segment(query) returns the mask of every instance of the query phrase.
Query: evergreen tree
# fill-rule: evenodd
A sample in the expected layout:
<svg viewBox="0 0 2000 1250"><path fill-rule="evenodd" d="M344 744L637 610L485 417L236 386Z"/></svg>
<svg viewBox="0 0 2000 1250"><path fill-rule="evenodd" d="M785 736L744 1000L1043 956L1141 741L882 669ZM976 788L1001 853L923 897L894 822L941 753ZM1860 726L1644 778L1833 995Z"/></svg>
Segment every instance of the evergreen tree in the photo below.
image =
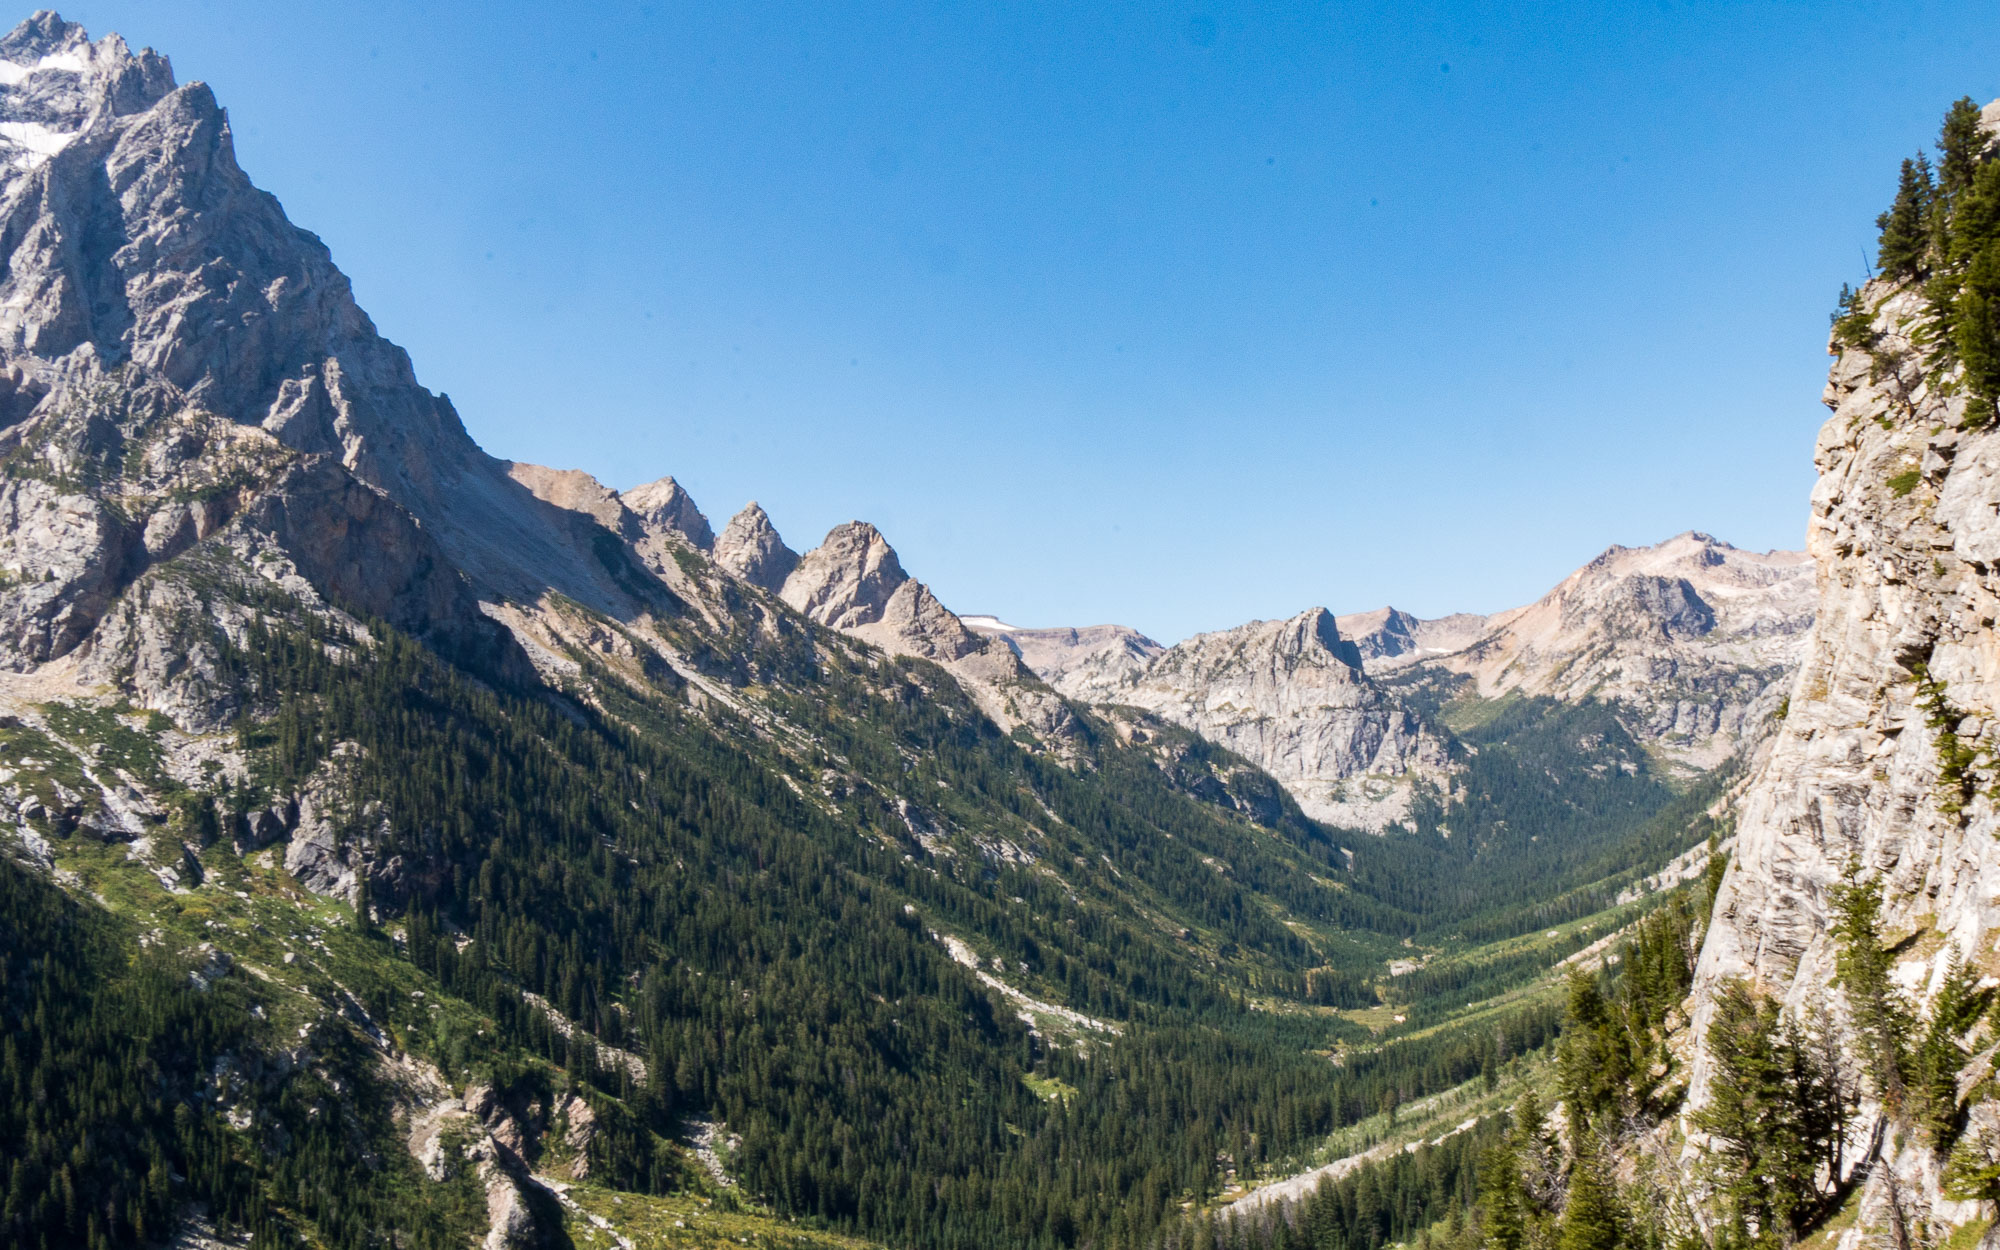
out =
<svg viewBox="0 0 2000 1250"><path fill-rule="evenodd" d="M1927 158L1921 154L1902 163L1898 189L1891 207L1878 217L1877 267L1884 276L1896 280L1909 280L1919 277L1932 244L1930 216L1935 192L1931 169Z"/></svg>
<svg viewBox="0 0 2000 1250"><path fill-rule="evenodd" d="M1559 1087L1573 1122L1603 1128L1622 1114L1631 1076L1630 1048L1624 1028L1592 975L1580 971L1571 973L1568 984L1568 1017L1559 1047Z"/></svg>
<svg viewBox="0 0 2000 1250"><path fill-rule="evenodd" d="M1526 1199L1522 1183L1519 1152L1510 1137L1492 1146L1481 1160L1478 1176L1484 1193L1485 1243L1487 1250L1526 1250Z"/></svg>
<svg viewBox="0 0 2000 1250"><path fill-rule="evenodd" d="M1941 126L1938 143L1937 198L1949 209L1972 187L1975 174L1986 145L1986 137L1980 123L1980 109L1971 97L1962 97L1950 106Z"/></svg>
<svg viewBox="0 0 2000 1250"><path fill-rule="evenodd" d="M1575 1131L1575 1155L1558 1243L1558 1250L1615 1250L1625 1239L1624 1218L1613 1183L1605 1174L1596 1139L1586 1130Z"/></svg>
<svg viewBox="0 0 2000 1250"><path fill-rule="evenodd" d="M1739 1240L1753 1229L1762 1236L1794 1235L1805 1230L1825 1209L1829 1194L1821 1187L1821 1175L1831 1176L1838 1161L1847 1106L1844 1092L1814 1043L1794 1021L1782 1018L1777 1004L1754 995L1742 981L1723 982L1707 1039L1716 1067L1710 1085L1710 1102L1694 1115L1696 1125L1711 1136L1718 1170L1717 1185Z"/></svg>
<svg viewBox="0 0 2000 1250"><path fill-rule="evenodd" d="M1948 110L1939 133L1937 177L1929 213L1932 252L1941 265L1954 272L1962 268L1970 253L1965 246L1969 237L1982 235L1974 219L1980 214L1967 212L1968 202L1975 199L1984 137L1979 122L1979 109L1968 96L1956 101ZM1948 321L1956 282L1947 275L1934 282L1933 300Z"/></svg>
<svg viewBox="0 0 2000 1250"><path fill-rule="evenodd" d="M1949 1148L1957 1129L1959 1075L1970 1056L1958 1040L1977 1021L1984 1008L1983 996L1976 988L1976 982L1961 953L1954 949L1942 984L1931 1005L1931 1015L1914 1057L1912 1112L1927 1142L1940 1152Z"/></svg>
<svg viewBox="0 0 2000 1250"><path fill-rule="evenodd" d="M1949 1155L1941 1177L1944 1195L1955 1200L2000 1203L2000 1141L1982 1128L1959 1141Z"/></svg>
<svg viewBox="0 0 2000 1250"><path fill-rule="evenodd" d="M1890 1115L1900 1117L1905 1107L1908 1070L1908 1039L1911 1028L1910 1012L1889 977L1894 959L1883 945L1880 927L1881 896L1877 886L1861 883L1859 861L1849 863L1846 882L1831 891L1836 920L1832 927L1839 948L1836 958L1836 981L1845 992L1866 1057L1870 1078Z"/></svg>
<svg viewBox="0 0 2000 1250"><path fill-rule="evenodd" d="M1971 259L1952 307L1952 340L1965 369L1965 378L1970 394L1965 424L1976 429L1992 423L2000 396L2000 238L1988 243Z"/></svg>

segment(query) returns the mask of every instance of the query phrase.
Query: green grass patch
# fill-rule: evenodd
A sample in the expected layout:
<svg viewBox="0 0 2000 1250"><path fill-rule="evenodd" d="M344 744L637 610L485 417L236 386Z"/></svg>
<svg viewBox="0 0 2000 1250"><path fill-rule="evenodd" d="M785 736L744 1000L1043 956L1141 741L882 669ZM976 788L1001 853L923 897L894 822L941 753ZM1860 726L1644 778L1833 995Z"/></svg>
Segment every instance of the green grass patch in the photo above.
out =
<svg viewBox="0 0 2000 1250"><path fill-rule="evenodd" d="M564 1186L565 1231L576 1250L616 1250L615 1232L643 1250L656 1247L695 1250L750 1247L767 1250L870 1250L877 1244L805 1227L751 1207L732 1190L710 1196L690 1194L656 1196L612 1191L585 1183ZM591 1217L611 1226L601 1228Z"/></svg>
<svg viewBox="0 0 2000 1250"><path fill-rule="evenodd" d="M1024 1073L1021 1079L1024 1085L1043 1101L1064 1102L1076 1096L1078 1091L1075 1087L1056 1078Z"/></svg>

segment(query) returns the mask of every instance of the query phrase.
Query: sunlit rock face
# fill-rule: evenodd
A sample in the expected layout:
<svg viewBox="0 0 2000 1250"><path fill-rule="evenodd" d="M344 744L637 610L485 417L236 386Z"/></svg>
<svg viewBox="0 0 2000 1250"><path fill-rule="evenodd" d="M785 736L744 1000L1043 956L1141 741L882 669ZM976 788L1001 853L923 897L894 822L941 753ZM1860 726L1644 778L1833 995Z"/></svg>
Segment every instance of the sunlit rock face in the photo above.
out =
<svg viewBox="0 0 2000 1250"><path fill-rule="evenodd" d="M1810 559L1802 552L1745 552L1704 534L1691 532L1647 548L1612 547L1533 604L1486 618L1479 636L1450 653L1422 663L1473 678L1480 696L1543 695L1567 701L1591 697L1616 704L1629 731L1668 758L1691 769L1710 769L1765 731L1814 618L1815 593Z"/></svg>
<svg viewBox="0 0 2000 1250"><path fill-rule="evenodd" d="M1613 704L1626 728L1668 766L1689 775L1718 767L1765 735L1813 618L1811 561L1802 553L1741 551L1706 535L1691 532L1647 548L1612 547L1533 604L1493 615L1459 614L1428 620L1392 607L1338 617L1318 608L1283 622L1257 622L1163 647L1128 628L1020 629L991 618L974 618L973 627L1006 640L1029 666L1062 692L1082 701L1142 707L1230 748L1280 779L1308 814L1333 823L1378 830L1405 817L1416 781L1442 782L1454 771L1445 729L1427 723L1418 708L1436 698L1543 696L1566 702L1596 699Z"/></svg>
<svg viewBox="0 0 2000 1250"><path fill-rule="evenodd" d="M1877 282L1863 290L1879 337L1871 351L1845 348L1833 365L1824 398L1833 411L1818 439L1808 545L1817 574L1816 615L1773 748L1743 800L1736 849L1699 962L1692 1014L1697 1044L1713 1014L1716 990L1724 978L1743 977L1800 1013L1827 1013L1844 1030L1846 1000L1833 983L1837 944L1829 931L1830 892L1853 864L1885 896L1884 927L1891 938L1908 937L1893 977L1921 1003L1934 993L1954 952L1990 971L2000 911L2000 819L1988 789L2000 688L2000 513L2000 433L1964 430L1964 391L1939 387L1918 362L1930 318L1920 297ZM1941 1197L1934 1154L1913 1140L1892 1137L1862 1196L1862 1225L1879 1224L1894 1181L1906 1219L1963 1221L1979 1212ZM1947 732L1980 761L1958 779L1947 773L1939 749ZM1848 1136L1851 1168L1872 1142L1873 1101ZM1710 1071L1706 1049L1696 1050L1696 1104Z"/></svg>

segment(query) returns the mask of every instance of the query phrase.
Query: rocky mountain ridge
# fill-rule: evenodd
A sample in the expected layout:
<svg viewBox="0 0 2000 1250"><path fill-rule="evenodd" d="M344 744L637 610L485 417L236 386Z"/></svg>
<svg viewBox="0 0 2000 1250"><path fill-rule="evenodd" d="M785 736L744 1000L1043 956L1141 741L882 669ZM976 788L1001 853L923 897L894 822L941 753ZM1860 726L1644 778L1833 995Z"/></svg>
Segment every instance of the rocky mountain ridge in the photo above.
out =
<svg viewBox="0 0 2000 1250"><path fill-rule="evenodd" d="M1486 630L1490 617L1461 612L1434 619L1423 619L1391 606L1369 612L1344 615L1335 618L1342 634L1353 642L1365 668L1372 673L1387 672L1433 657L1454 653L1478 640Z"/></svg>
<svg viewBox="0 0 2000 1250"><path fill-rule="evenodd" d="M1189 729L1257 764L1286 786L1305 813L1332 824L1378 829L1404 815L1413 779L1441 777L1449 760L1443 742L1414 715L1385 694L1362 670L1358 653L1325 609L1314 609L1284 621L1256 622L1152 651L1116 626L1079 634L1073 647L1054 630L1017 643L1024 653L1045 656L1052 683L1076 698L1142 710Z"/></svg>
<svg viewBox="0 0 2000 1250"><path fill-rule="evenodd" d="M1453 698L1549 697L1568 704L1594 698L1612 703L1635 737L1688 774L1723 764L1764 732L1813 615L1810 565L1801 553L1745 551L1692 531L1647 548L1612 547L1533 604L1489 616L1462 613L1427 621L1393 607L1336 617L1319 608L1283 623L1257 622L1162 648L1125 626L1030 630L992 624L984 630L1007 641L1050 685L1080 702L1141 707L1231 748L1281 780L1307 813L1331 823L1378 829L1404 818L1416 783L1446 784L1452 771L1447 728L1427 720L1426 706Z"/></svg>
<svg viewBox="0 0 2000 1250"><path fill-rule="evenodd" d="M1477 639L1428 665L1472 678L1479 696L1544 695L1568 701L1590 696L1613 702L1628 712L1628 724L1638 737L1695 770L1713 767L1762 730L1779 698L1779 688L1799 661L1801 644L1813 618L1814 590L1808 558L1799 552L1746 552L1692 531L1648 548L1612 547L1533 604L1491 616Z"/></svg>

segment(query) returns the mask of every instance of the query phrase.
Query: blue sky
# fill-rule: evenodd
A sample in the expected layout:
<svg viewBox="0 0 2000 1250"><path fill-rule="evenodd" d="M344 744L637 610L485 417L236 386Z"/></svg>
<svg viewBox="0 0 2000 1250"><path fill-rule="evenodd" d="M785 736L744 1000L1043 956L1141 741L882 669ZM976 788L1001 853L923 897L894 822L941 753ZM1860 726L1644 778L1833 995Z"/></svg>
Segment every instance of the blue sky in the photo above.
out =
<svg viewBox="0 0 2000 1250"><path fill-rule="evenodd" d="M1163 639L1311 607L1490 611L1532 599L1609 543L1644 544L1693 527L1756 549L1803 542L1828 312L1841 282L1858 278L1901 157L1929 142L1950 99L2000 95L2000 24L1988 3L1146 4L533 5L144 3L71 5L63 15L169 53L181 80L206 79L230 111L243 166L332 248L366 308L495 455L587 470L619 488L673 473L717 523L754 496L798 549L854 516L874 521L948 605L1029 624L1128 622Z"/></svg>

